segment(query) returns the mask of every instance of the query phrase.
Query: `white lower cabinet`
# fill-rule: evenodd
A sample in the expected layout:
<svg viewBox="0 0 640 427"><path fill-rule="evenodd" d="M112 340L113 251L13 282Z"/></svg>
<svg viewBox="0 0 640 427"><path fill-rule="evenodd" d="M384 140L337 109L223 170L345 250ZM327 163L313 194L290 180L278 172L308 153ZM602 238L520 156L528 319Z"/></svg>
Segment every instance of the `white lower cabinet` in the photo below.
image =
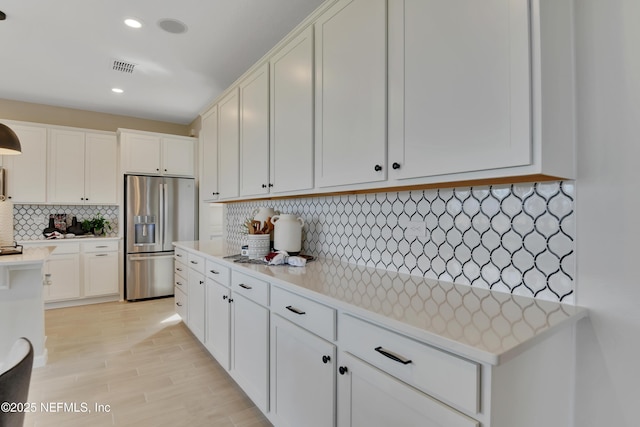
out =
<svg viewBox="0 0 640 427"><path fill-rule="evenodd" d="M205 296L205 279L204 275L191 269L190 268L188 276L188 292L187 296L188 316L187 324L195 336L203 343L205 339L205 307L206 303Z"/></svg>
<svg viewBox="0 0 640 427"><path fill-rule="evenodd" d="M363 361L347 353L342 352L339 360L337 389L338 393L338 427L357 427L361 426L374 427L411 427L415 426L426 427L479 427L478 422L458 412Z"/></svg>
<svg viewBox="0 0 640 427"><path fill-rule="evenodd" d="M82 244L84 275L84 296L99 296L111 294L117 294L119 291L119 264L118 241L104 242Z"/></svg>
<svg viewBox="0 0 640 427"><path fill-rule="evenodd" d="M218 283L212 279L206 278L206 305L207 309L206 316L206 335L205 344L208 350L221 366L227 370L230 370L230 328L231 320L230 313L231 309L230 300L230 292L229 288Z"/></svg>
<svg viewBox="0 0 640 427"><path fill-rule="evenodd" d="M266 413L268 409L269 400L268 396L269 356L269 310L241 295L232 293L232 353L231 375L253 401L259 409Z"/></svg>
<svg viewBox="0 0 640 427"><path fill-rule="evenodd" d="M327 427L335 425L335 376L336 346L329 342L297 326L274 313L271 328L271 419L277 427Z"/></svg>
<svg viewBox="0 0 640 427"><path fill-rule="evenodd" d="M52 254L47 261L45 269L47 276L47 285L44 290L44 301L46 302L73 299L80 298L80 285L79 262L80 258L79 251L75 253L59 254Z"/></svg>

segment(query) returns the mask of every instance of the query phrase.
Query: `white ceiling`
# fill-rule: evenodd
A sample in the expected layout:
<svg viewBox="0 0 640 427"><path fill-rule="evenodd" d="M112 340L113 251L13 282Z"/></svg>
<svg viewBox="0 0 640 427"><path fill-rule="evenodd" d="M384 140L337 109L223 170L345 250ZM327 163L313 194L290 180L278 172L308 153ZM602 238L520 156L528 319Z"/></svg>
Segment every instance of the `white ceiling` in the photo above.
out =
<svg viewBox="0 0 640 427"><path fill-rule="evenodd" d="M322 0L2 0L0 8L8 17L0 23L0 98L185 124L189 123L217 96L318 6ZM183 34L171 34L157 27L158 21L166 18L178 19L187 25L188 31ZM111 62L115 59L137 64L132 74L113 71ZM136 17L144 23L138 31L122 24L125 17ZM124 89L124 94L116 94L111 91L112 86Z"/></svg>

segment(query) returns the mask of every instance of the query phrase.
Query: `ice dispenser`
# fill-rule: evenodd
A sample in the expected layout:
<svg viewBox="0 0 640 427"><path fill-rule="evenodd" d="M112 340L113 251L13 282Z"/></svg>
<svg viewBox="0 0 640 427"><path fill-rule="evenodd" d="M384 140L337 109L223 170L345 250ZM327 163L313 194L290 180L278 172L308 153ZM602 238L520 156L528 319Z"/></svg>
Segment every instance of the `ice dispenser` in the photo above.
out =
<svg viewBox="0 0 640 427"><path fill-rule="evenodd" d="M155 231L156 225L156 217L153 215L145 215L141 216L134 216L135 236L135 246L144 245L154 245L156 242L156 235Z"/></svg>

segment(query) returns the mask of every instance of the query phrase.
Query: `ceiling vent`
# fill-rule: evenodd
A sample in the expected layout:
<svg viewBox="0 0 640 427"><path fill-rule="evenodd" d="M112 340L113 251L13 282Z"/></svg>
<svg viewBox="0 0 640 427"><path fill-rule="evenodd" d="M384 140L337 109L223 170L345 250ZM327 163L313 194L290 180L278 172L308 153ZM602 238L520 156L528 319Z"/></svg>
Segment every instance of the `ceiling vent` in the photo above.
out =
<svg viewBox="0 0 640 427"><path fill-rule="evenodd" d="M118 71L124 73L132 74L136 65L136 64L131 63L119 60L113 60L112 64L112 68L114 71Z"/></svg>

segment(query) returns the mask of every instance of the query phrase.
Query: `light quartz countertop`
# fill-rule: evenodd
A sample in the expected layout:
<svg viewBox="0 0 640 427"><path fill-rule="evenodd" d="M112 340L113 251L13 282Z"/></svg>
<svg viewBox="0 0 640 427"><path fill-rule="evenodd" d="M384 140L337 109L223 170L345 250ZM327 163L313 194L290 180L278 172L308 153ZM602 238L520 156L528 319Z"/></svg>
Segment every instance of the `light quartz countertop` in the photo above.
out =
<svg viewBox="0 0 640 427"><path fill-rule="evenodd" d="M42 246L38 247L24 247L22 254L0 256L0 267L34 265L43 264L44 262L55 248L48 246Z"/></svg>
<svg viewBox="0 0 640 427"><path fill-rule="evenodd" d="M57 239L46 239L28 240L18 241L17 244L26 246L33 245L41 245L44 243L51 243L55 244L69 242L84 242L99 241L116 240L120 240L123 238L116 236L109 237L83 236L76 236L76 237Z"/></svg>
<svg viewBox="0 0 640 427"><path fill-rule="evenodd" d="M234 254L222 239L209 241L174 242L175 246L190 251L196 251L207 257L302 295L385 326L391 329L465 357L494 365L503 363L563 327L568 327L587 315L587 310L581 307L456 284L328 259L317 259L300 267L237 263L226 257Z"/></svg>

